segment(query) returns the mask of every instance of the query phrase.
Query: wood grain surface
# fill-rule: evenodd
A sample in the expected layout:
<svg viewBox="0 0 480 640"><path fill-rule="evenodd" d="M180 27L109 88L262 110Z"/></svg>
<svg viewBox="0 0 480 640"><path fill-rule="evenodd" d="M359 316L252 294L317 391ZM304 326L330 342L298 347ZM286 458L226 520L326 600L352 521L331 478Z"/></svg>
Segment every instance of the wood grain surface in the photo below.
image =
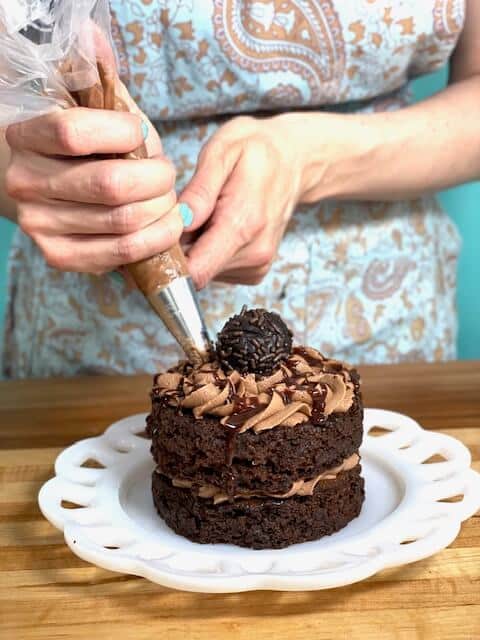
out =
<svg viewBox="0 0 480 640"><path fill-rule="evenodd" d="M42 517L37 506L37 493L43 482L53 475L53 460L64 447L81 438L99 434L114 420L148 409L149 376L6 382L0 384L0 637L4 640L101 638L144 640L262 639L266 638L311 640L392 639L477 640L480 636L480 515L464 523L460 535L450 547L432 558L399 568L387 570L363 582L343 588L316 592L252 592L240 594L193 594L166 589L138 577L115 574L83 562L66 548L61 534ZM442 364L414 364L362 367L366 406L396 410L412 416L426 427L457 437L470 448L476 469L480 471L480 361Z"/></svg>

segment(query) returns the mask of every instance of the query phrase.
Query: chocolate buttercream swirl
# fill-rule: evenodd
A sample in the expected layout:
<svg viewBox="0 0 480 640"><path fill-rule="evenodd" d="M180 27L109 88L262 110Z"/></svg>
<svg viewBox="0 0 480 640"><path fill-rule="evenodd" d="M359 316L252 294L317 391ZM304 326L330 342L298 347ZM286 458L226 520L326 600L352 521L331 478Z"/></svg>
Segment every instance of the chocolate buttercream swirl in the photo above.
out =
<svg viewBox="0 0 480 640"><path fill-rule="evenodd" d="M288 360L269 376L261 376L252 373L242 374L234 370L227 374L216 360L196 367L184 361L166 373L157 374L154 380L153 395L163 398L166 403L172 406L191 410L196 419L207 415L219 417L222 424L235 429L239 433L252 429L257 433L280 425L292 426L308 421L315 424L321 423L329 414L349 411L353 401L356 384L352 378L351 369L347 364L326 358L314 348L296 347Z"/></svg>

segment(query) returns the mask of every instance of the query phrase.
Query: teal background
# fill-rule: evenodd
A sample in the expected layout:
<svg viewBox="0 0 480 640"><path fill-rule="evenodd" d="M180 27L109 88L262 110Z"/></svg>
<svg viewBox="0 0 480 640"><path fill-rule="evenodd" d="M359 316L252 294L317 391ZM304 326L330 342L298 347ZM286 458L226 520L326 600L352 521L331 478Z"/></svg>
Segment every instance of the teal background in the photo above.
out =
<svg viewBox="0 0 480 640"><path fill-rule="evenodd" d="M480 263L479 259L480 247L480 182L476 181L438 194L442 205L456 224L462 237L462 249L459 262L458 273L457 301L459 320L458 347L458 356L462 359L480 359ZM414 96L418 100L423 99L443 88L447 81L448 69L445 68L436 73L417 80L413 83Z"/></svg>
<svg viewBox="0 0 480 640"><path fill-rule="evenodd" d="M480 181L446 191L440 194L441 202L459 228L463 243L458 272L458 296L459 330L458 343L459 357L463 359L480 358L480 260L476 258L480 249L480 215L478 210L480 201ZM9 221L0 219L0 328L1 330L6 296L6 268L8 251L14 227ZM445 87L448 70L444 69L437 73L417 80L413 84L414 96L418 101Z"/></svg>

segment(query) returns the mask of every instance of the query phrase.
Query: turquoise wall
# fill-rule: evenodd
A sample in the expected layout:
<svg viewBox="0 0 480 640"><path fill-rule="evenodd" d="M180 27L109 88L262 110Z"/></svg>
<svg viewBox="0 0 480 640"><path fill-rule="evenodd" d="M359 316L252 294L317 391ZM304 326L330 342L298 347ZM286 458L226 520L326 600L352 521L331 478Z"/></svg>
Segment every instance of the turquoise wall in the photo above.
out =
<svg viewBox="0 0 480 640"><path fill-rule="evenodd" d="M7 257L11 239L15 228L13 224L2 218L0 218L0 340L2 335L4 311L5 307L7 280ZM1 341L0 343L0 356L1 354Z"/></svg>
<svg viewBox="0 0 480 640"><path fill-rule="evenodd" d="M479 259L480 249L480 182L476 181L441 193L439 197L443 206L457 225L462 238L462 250L459 262L457 300L459 319L458 352L461 359L480 359L480 263ZM447 68L437 73L417 80L413 84L413 88L416 99L420 100L434 93L446 85L447 77Z"/></svg>
<svg viewBox="0 0 480 640"><path fill-rule="evenodd" d="M441 193L440 198L443 205L459 228L463 241L462 252L459 265L458 285L459 337L458 345L460 359L480 358L480 261L478 257L480 250L480 181ZM0 218L0 329L4 310L6 286L6 259L14 225ZM416 98L421 99L442 88L446 81L446 69L438 73L413 82L413 87Z"/></svg>

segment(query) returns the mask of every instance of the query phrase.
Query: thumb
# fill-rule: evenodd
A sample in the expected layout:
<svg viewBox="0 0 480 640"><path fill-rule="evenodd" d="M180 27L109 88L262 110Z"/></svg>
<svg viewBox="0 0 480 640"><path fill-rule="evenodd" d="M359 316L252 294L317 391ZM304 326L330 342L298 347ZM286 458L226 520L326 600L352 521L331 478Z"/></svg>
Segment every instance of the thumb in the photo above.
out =
<svg viewBox="0 0 480 640"><path fill-rule="evenodd" d="M227 146L219 141L215 134L204 147L200 153L194 175L179 197L179 202L188 204L193 214L193 222L187 227L187 231L193 231L201 227L214 211L223 187L232 173L239 158L239 148L234 144Z"/></svg>
<svg viewBox="0 0 480 640"><path fill-rule="evenodd" d="M256 207L262 208L262 189L263 183L261 176L252 174L251 169L242 162L237 162L222 191L222 196L215 209L211 224L204 230L188 252L188 259L189 269L197 288L201 289L230 263L232 259L243 246L249 244L259 229L260 218L256 213ZM248 185L248 193L245 192Z"/></svg>

